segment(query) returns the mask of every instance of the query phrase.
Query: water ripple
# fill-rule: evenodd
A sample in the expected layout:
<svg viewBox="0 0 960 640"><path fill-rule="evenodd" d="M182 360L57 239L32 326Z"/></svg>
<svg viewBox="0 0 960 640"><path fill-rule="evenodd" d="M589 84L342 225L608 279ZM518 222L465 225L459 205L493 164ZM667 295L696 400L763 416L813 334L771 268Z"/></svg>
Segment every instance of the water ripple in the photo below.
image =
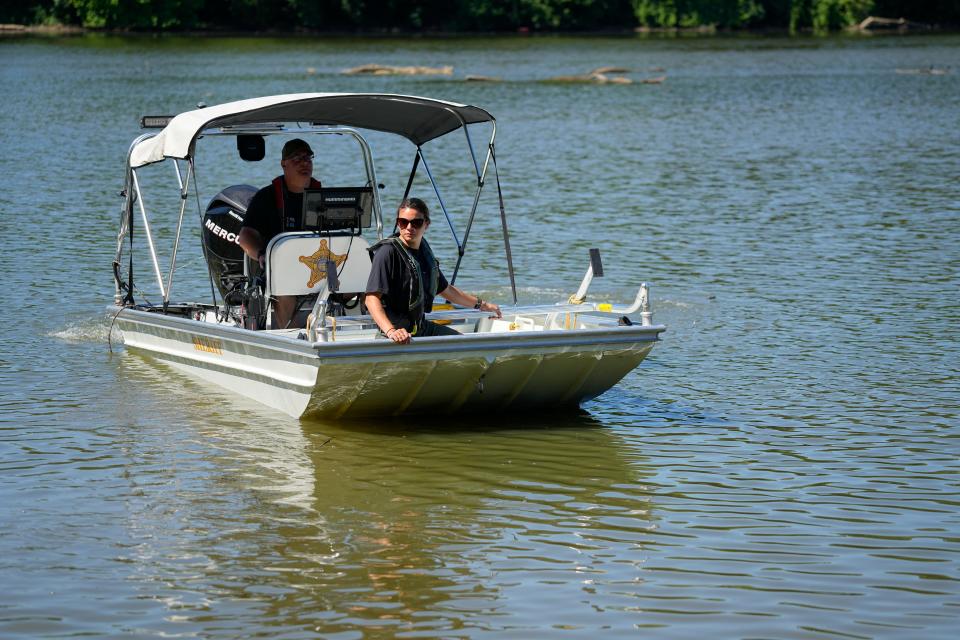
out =
<svg viewBox="0 0 960 640"><path fill-rule="evenodd" d="M854 39L688 38L356 39L129 38L0 39L10 108L0 111L7 152L0 160L0 233L8 242L0 256L0 302L8 312L0 365L0 566L5 588L0 635L11 638L68 636L337 637L708 637L952 638L958 625L960 357L954 322L957 312L960 146L955 114L959 77L899 76L896 67L960 66L957 36ZM140 115L263 94L315 89L424 94L484 105L498 116L498 155L522 302L550 302L568 296L584 274L589 247L602 248L606 277L595 280L590 296L599 301L631 301L641 280L652 283L655 318L670 328L649 359L613 389L572 415L464 416L353 423L296 422L227 392L212 390L117 346L103 308L111 300L119 167ZM458 284L497 300L508 300L495 192L485 193ZM372 59L398 64L453 64L459 72L505 76L503 84L340 76L337 71ZM606 87L543 84L537 80L604 64L667 68L665 84ZM402 195L411 149L373 134L388 203ZM48 174L71 187L23 194L14 185L34 184L36 166L21 162L54 139L70 141L45 156ZM204 264L192 246L179 270L184 294L205 298ZM462 230L474 187L470 180L450 186L446 196L454 223ZM440 144L427 150L441 181L452 181L453 151ZM205 198L236 177L215 169L198 177ZM267 183L276 166L244 164L244 181ZM165 247L175 223L157 220L156 236ZM177 194L148 193L150 201L175 207ZM319 71L313 77L290 67L291 56ZM21 224L24 206L49 224ZM440 255L455 255L455 246L437 236ZM185 81L172 69L198 70Z"/></svg>

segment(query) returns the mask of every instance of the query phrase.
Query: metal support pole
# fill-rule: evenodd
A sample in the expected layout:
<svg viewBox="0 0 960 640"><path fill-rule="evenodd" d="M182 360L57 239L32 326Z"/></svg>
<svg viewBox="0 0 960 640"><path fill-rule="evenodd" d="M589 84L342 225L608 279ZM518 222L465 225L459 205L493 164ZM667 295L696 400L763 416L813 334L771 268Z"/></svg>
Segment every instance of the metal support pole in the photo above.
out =
<svg viewBox="0 0 960 640"><path fill-rule="evenodd" d="M166 297L164 284L160 269L156 251L149 225L142 194L140 188L136 170L132 170L132 175L134 187L139 205L147 239L153 265L162 296Z"/></svg>
<svg viewBox="0 0 960 640"><path fill-rule="evenodd" d="M193 172L193 165L191 161L188 165L188 169L186 181L182 180L178 162L174 159L174 166L177 177L181 202L179 217L170 262L167 282L163 300L163 305L165 310L168 305L172 287L172 281L175 270L178 249L182 231L182 227L190 180Z"/></svg>
<svg viewBox="0 0 960 640"><path fill-rule="evenodd" d="M412 167L403 195L403 200L409 197L410 192L420 161L420 148L418 145L417 150Z"/></svg>
<svg viewBox="0 0 960 640"><path fill-rule="evenodd" d="M421 148L418 147L418 153L432 185L445 217L458 249L458 255L463 255L463 248L458 238L450 217L436 182L434 178Z"/></svg>
<svg viewBox="0 0 960 640"><path fill-rule="evenodd" d="M472 145L470 141L469 133L467 133L467 139L477 176L477 189L475 193L464 235L463 248L458 257L450 282L451 284L455 283L466 248L478 206L482 190L485 184L485 179L491 156L491 151L489 145L487 154L482 171L478 166ZM492 142L496 131L494 122L493 133L491 137ZM468 128L464 125L465 133Z"/></svg>
<svg viewBox="0 0 960 640"><path fill-rule="evenodd" d="M412 186L413 181L414 181L420 160L420 147L417 145L417 150L412 167L401 201L406 200L409 196ZM393 228L390 234L396 233L396 223L394 222Z"/></svg>
<svg viewBox="0 0 960 640"><path fill-rule="evenodd" d="M492 139L489 148L491 156L496 180L504 242L511 288L514 304L517 304L517 299L514 266L513 268L512 255L509 240L509 236L501 187L499 179L499 174L495 156L494 145Z"/></svg>
<svg viewBox="0 0 960 640"><path fill-rule="evenodd" d="M122 194L124 201L121 212L120 227L117 238L117 248L115 260L115 300L118 306L122 303L133 304L133 226L134 218L133 205L134 201L133 170L130 166L130 157L134 148L142 141L154 137L154 133L139 135L131 144L126 155L124 187ZM129 235L130 248L126 297L120 298L122 290L119 275L120 264L123 256L123 241Z"/></svg>

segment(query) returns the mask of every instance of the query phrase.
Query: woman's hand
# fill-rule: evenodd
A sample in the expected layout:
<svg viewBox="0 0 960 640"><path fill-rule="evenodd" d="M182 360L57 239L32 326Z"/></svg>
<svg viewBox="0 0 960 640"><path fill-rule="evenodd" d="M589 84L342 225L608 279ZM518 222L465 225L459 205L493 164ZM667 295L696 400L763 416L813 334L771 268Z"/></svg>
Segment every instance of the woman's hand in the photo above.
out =
<svg viewBox="0 0 960 640"><path fill-rule="evenodd" d="M390 339L397 344L408 344L411 340L411 334L406 329L400 328L392 328L384 334Z"/></svg>
<svg viewBox="0 0 960 640"><path fill-rule="evenodd" d="M502 314L500 309L498 305L494 303L486 301L483 301L480 306L480 310L493 313L495 314L497 318L502 318Z"/></svg>

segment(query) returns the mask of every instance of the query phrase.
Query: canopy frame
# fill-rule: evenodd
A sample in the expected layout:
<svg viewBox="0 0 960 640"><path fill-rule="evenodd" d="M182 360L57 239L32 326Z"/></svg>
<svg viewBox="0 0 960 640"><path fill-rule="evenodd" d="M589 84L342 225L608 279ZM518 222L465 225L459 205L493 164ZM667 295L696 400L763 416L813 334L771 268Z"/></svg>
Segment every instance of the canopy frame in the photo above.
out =
<svg viewBox="0 0 960 640"><path fill-rule="evenodd" d="M134 168L171 158L185 159L193 154L196 140L207 132L215 129L258 127L280 123L301 123L313 126L331 127L340 126L385 132L403 136L418 147L468 124L494 121L493 116L479 107L414 96L387 94L304 93L261 97L187 111L173 117L154 139L137 141L127 163Z"/></svg>
<svg viewBox="0 0 960 640"><path fill-rule="evenodd" d="M368 143L358 131L348 126L325 126L324 120L359 120L369 129L397 134L413 142L417 149L404 194L407 198L418 168L422 164L434 190L457 247L458 257L450 284L456 279L475 218L489 165L493 163L500 200L501 225L513 298L517 302L515 277L495 157L496 121L489 113L476 107L418 97L387 94L294 94L247 100L186 112L172 118L161 132L140 135L130 145L126 160L124 199L114 267L116 304L134 305L133 239L135 202L139 205L149 252L166 311L169 301L191 178L195 189L199 216L203 217L196 178L195 143L202 136L236 136L240 134L345 134L353 136L360 144L368 182L372 189L378 240L383 238L383 215L375 168ZM477 182L462 242L458 238L455 227L423 150L423 144L463 127ZM163 278L137 173L139 168L172 159L181 203L166 282ZM468 125L489 122L492 128L482 169L471 139ZM130 264L126 283L122 281L119 270L126 236L130 238ZM402 117L390 119L380 112L398 109ZM188 162L186 179L181 172L180 159ZM210 273L213 305L217 309L217 297ZM343 111L345 105L361 112L351 115ZM281 122L269 117L285 115ZM321 120L303 116L319 115Z"/></svg>

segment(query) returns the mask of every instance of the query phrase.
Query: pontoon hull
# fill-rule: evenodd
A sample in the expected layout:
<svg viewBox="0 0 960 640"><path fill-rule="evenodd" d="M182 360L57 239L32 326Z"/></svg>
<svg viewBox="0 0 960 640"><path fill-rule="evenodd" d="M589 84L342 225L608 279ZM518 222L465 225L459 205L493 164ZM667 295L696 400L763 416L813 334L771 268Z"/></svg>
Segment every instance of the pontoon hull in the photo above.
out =
<svg viewBox="0 0 960 640"><path fill-rule="evenodd" d="M211 382L296 417L360 417L423 413L452 413L464 411L573 406L602 394L640 364L658 338L664 326L637 326L569 331L523 331L417 339L410 345L399 346L385 340L312 343L279 335L131 309L114 310L126 346L148 354L202 380Z"/></svg>

